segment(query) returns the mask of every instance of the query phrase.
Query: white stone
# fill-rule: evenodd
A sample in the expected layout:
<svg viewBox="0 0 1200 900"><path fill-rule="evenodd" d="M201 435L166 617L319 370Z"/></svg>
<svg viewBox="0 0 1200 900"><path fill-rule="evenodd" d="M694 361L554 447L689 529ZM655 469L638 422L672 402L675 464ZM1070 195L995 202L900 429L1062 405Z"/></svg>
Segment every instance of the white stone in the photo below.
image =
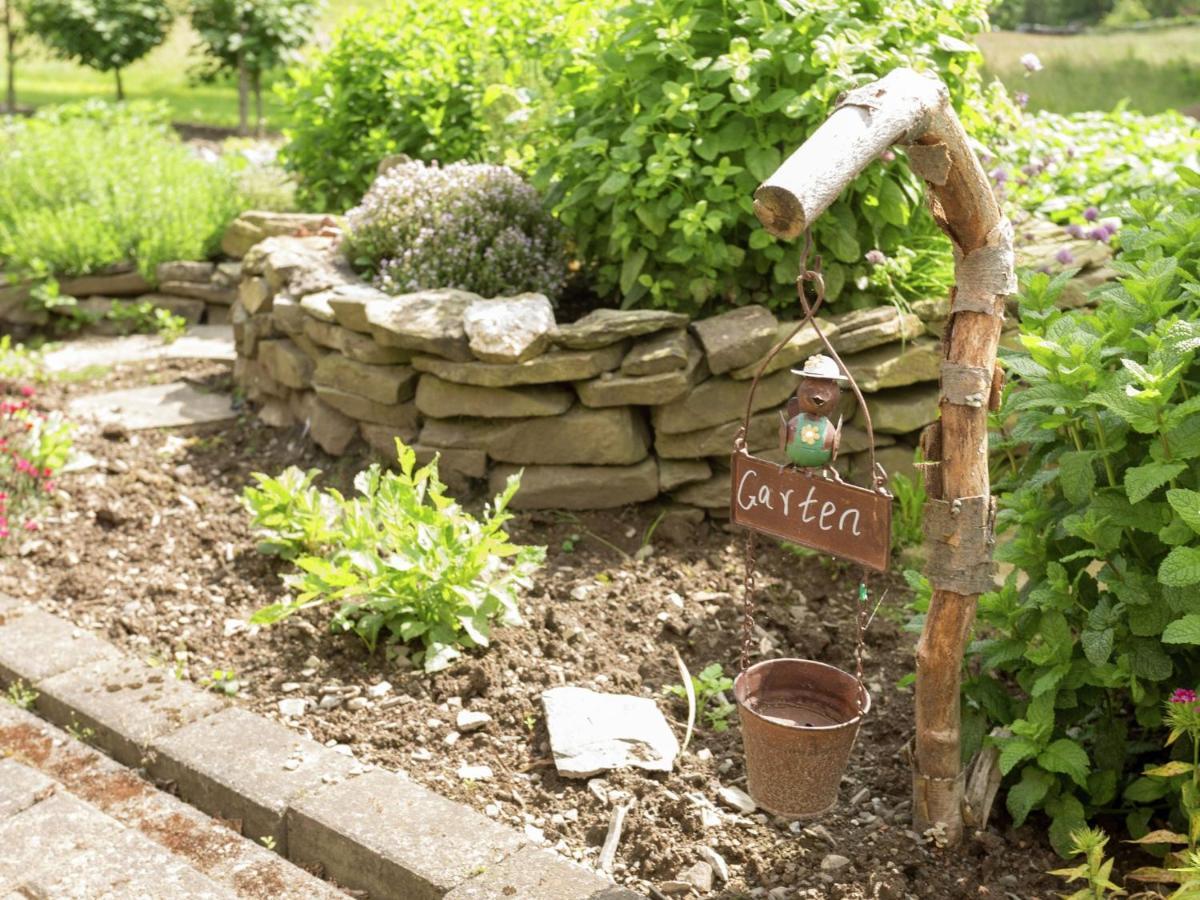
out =
<svg viewBox="0 0 1200 900"><path fill-rule="evenodd" d="M307 705L307 701L302 698L289 698L278 701L278 706L280 714L290 718L304 715Z"/></svg>
<svg viewBox="0 0 1200 900"><path fill-rule="evenodd" d="M838 854L829 854L822 859L820 866L820 870L828 872L837 871L849 864L850 860L846 857Z"/></svg>
<svg viewBox="0 0 1200 900"><path fill-rule="evenodd" d="M280 689L284 693L292 693L302 688L302 684L297 682L287 682L282 684Z"/></svg>
<svg viewBox="0 0 1200 900"><path fill-rule="evenodd" d="M336 708L342 704L343 698L334 694L326 694L320 698L319 704L320 708L328 710Z"/></svg>
<svg viewBox="0 0 1200 900"><path fill-rule="evenodd" d="M370 706L370 701L365 697L355 697L346 702L347 709L354 711L364 709Z"/></svg>
<svg viewBox="0 0 1200 900"><path fill-rule="evenodd" d="M523 362L540 354L547 346L556 328L553 307L544 295L531 293L509 298L500 298L474 301L463 313L463 324L472 353L482 361L495 363L514 363Z"/></svg>
<svg viewBox="0 0 1200 900"><path fill-rule="evenodd" d="M720 854L712 848L707 846L700 846L697 852L701 857L711 868L717 879L723 883L728 881L729 877L729 871L728 864Z"/></svg>
<svg viewBox="0 0 1200 900"><path fill-rule="evenodd" d="M392 691L392 685L388 681L384 681L377 684L367 687L366 692L369 697L378 698L385 696Z"/></svg>
<svg viewBox="0 0 1200 900"><path fill-rule="evenodd" d="M477 730L485 726L493 720L490 715L481 711L461 710L456 717L456 727L459 732L465 733Z"/></svg>
<svg viewBox="0 0 1200 900"><path fill-rule="evenodd" d="M702 894L709 892L712 888L713 876L713 867L705 861L698 861L690 867L677 875L678 880L689 884Z"/></svg>
<svg viewBox="0 0 1200 900"><path fill-rule="evenodd" d="M588 778L601 772L630 766L653 771L670 772L679 751L678 742L654 700L630 695L604 694L577 687L559 687L542 692L552 752L559 775Z"/></svg>
<svg viewBox="0 0 1200 900"><path fill-rule="evenodd" d="M457 774L460 779L466 780L479 781L488 780L492 778L494 774L490 766L484 765L463 765L457 770Z"/></svg>
<svg viewBox="0 0 1200 900"><path fill-rule="evenodd" d="M544 830L535 826L527 823L524 827L524 832L527 839L536 844L543 844L546 842Z"/></svg>
<svg viewBox="0 0 1200 900"><path fill-rule="evenodd" d="M729 807L743 814L749 814L755 811L757 804L746 792L738 788L730 786L724 786L717 791L718 798Z"/></svg>

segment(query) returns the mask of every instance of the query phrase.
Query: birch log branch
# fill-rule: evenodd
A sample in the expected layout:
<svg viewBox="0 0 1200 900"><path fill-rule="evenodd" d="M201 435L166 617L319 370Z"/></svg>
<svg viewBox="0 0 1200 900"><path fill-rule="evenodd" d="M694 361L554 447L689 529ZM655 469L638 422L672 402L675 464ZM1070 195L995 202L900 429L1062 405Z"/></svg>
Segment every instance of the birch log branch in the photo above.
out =
<svg viewBox="0 0 1200 900"><path fill-rule="evenodd" d="M943 365L955 370L993 371L1007 295L1015 291L1011 228L1001 213L986 176L949 101L946 88L938 79L901 69L845 96L829 118L755 193L755 213L773 235L789 239L800 235L856 176L894 142L906 149L912 169L927 181L929 205L938 224L954 243L957 282L952 293L952 315L943 338ZM954 519L941 518L939 535L926 535L931 561L952 550L970 577L930 565L934 594L917 649L915 715L914 821L919 833L934 827L951 843L961 840L963 785L960 756L960 710L961 664L980 592L987 589L991 546L986 402L971 402L954 388L941 400L941 420L922 445L941 449L929 468L929 495L948 504ZM965 560L961 547L964 537L984 533L974 560Z"/></svg>

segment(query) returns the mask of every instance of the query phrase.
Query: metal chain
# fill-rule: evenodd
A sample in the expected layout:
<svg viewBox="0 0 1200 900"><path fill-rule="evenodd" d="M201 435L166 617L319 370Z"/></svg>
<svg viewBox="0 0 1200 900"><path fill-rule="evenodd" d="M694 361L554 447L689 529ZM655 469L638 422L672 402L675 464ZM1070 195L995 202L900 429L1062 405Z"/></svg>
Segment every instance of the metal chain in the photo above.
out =
<svg viewBox="0 0 1200 900"><path fill-rule="evenodd" d="M754 605L756 562L755 554L756 548L755 532L747 530L744 548L745 581L744 586L741 659L740 657L740 671L744 673L748 667L754 626Z"/></svg>
<svg viewBox="0 0 1200 900"><path fill-rule="evenodd" d="M865 580L865 570L858 589L856 617L857 627L857 644L855 654L855 661L856 667L855 676L859 685L860 695L859 704L861 709L865 707L866 688L863 679L866 629L869 624L869 596Z"/></svg>

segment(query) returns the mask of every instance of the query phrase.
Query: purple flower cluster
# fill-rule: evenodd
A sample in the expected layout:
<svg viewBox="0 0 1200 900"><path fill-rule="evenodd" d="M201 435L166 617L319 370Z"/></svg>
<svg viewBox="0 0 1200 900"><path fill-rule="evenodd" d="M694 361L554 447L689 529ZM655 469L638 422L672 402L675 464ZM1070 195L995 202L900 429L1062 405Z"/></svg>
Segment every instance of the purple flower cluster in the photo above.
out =
<svg viewBox="0 0 1200 900"><path fill-rule="evenodd" d="M509 168L493 165L458 163L443 167L415 162L397 165L378 177L360 204L348 213L346 252L351 260L372 272L377 287L394 294L449 286L490 297L538 291L554 299L562 289L567 274L564 245L559 225L546 211L537 192Z"/></svg>

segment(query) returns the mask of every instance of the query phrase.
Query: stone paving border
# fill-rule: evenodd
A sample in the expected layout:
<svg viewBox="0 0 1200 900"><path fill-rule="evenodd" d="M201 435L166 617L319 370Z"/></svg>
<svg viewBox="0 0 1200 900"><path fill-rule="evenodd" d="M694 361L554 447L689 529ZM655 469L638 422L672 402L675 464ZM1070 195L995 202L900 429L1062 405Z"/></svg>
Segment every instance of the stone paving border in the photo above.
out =
<svg viewBox="0 0 1200 900"><path fill-rule="evenodd" d="M264 840L299 865L319 868L341 885L377 900L636 900L640 895L619 887L582 866L530 844L527 838L394 772L366 767L273 721L218 700L211 694L125 656L109 643L35 607L0 595L0 688L19 680L38 692L36 711L60 727L91 729L94 743L128 765L143 766L154 781L173 783L180 799L162 793L115 761L9 704L0 702L0 767L9 755L59 781L85 801L169 846L166 818L195 830L222 828L214 816L254 841ZM201 850L192 863L211 878L231 884L263 860L222 861L219 838L187 842ZM266 896L323 898L342 895L311 879L318 888L287 887ZM151 796L159 826L147 822L130 799ZM255 844L239 840L256 855L279 859Z"/></svg>

